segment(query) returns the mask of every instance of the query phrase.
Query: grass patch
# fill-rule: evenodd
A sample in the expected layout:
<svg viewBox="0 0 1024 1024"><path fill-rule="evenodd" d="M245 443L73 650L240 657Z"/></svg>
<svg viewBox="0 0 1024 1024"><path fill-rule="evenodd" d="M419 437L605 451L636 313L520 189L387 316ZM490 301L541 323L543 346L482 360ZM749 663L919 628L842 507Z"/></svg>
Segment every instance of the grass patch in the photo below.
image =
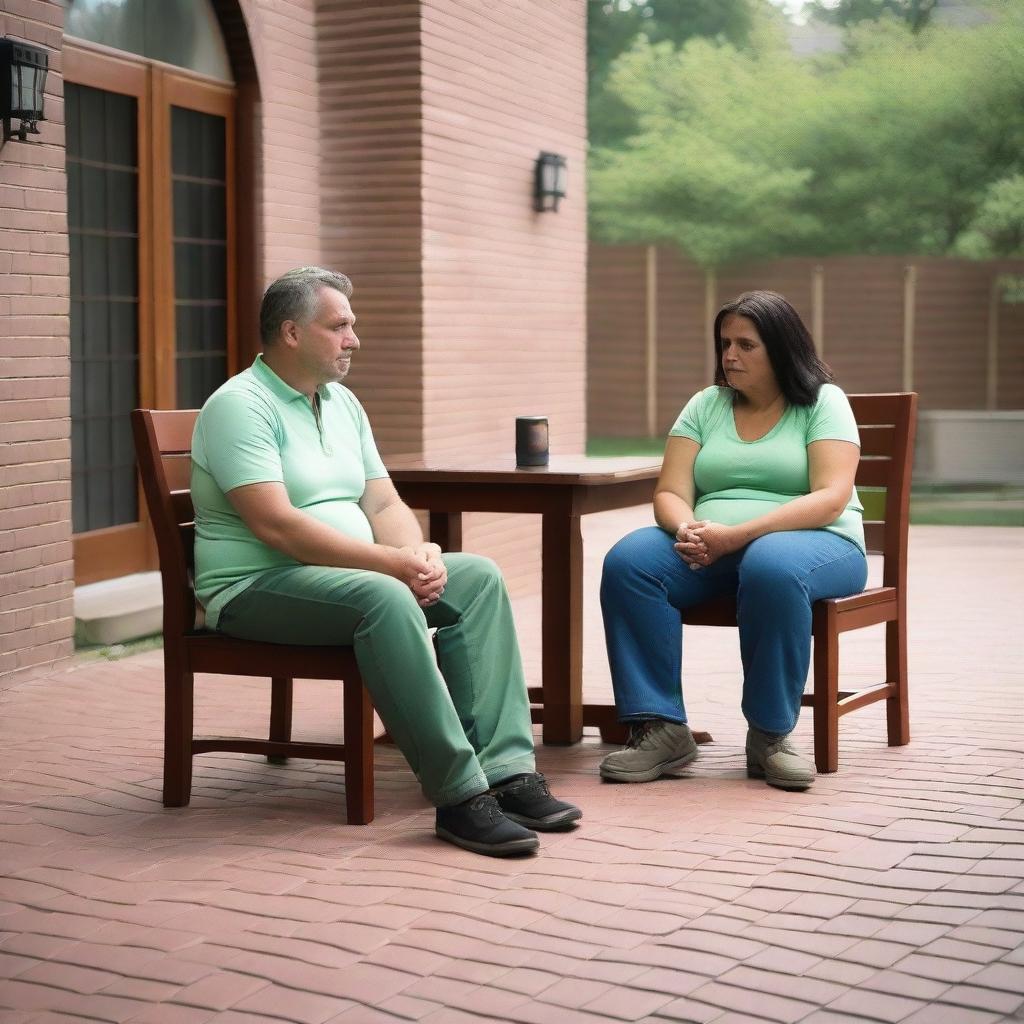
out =
<svg viewBox="0 0 1024 1024"><path fill-rule="evenodd" d="M655 438L601 438L587 439L586 454L592 457L661 457L664 453L665 439L661 437Z"/></svg>
<svg viewBox="0 0 1024 1024"><path fill-rule="evenodd" d="M93 660L117 660L137 654L163 648L163 638L162 633L148 636L112 645L92 644L82 644L76 637L75 646L75 653L77 657Z"/></svg>

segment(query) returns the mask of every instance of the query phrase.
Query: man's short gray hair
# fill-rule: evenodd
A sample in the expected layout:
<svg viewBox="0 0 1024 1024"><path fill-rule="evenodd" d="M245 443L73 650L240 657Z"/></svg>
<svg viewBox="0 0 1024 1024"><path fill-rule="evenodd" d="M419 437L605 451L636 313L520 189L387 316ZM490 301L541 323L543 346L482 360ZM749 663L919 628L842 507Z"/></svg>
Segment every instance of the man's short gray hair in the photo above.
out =
<svg viewBox="0 0 1024 1024"><path fill-rule="evenodd" d="M260 310L260 336L263 345L271 345L277 340L283 323L288 320L307 324L317 314L320 290L325 287L333 288L351 299L353 288L350 279L345 275L319 267L311 266L293 269L272 282L264 294Z"/></svg>

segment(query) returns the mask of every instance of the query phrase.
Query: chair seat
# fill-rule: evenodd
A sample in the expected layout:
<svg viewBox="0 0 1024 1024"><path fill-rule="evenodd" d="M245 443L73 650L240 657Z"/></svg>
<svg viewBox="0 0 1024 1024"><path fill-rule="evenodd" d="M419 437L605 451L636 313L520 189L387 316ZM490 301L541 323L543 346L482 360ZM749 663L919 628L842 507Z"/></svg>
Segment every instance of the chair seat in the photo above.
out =
<svg viewBox="0 0 1024 1024"><path fill-rule="evenodd" d="M841 613L879 605L884 605L897 602L897 589L893 587L878 587L868 589L856 594L845 597L824 599L819 603L833 606Z"/></svg>
<svg viewBox="0 0 1024 1024"><path fill-rule="evenodd" d="M869 609L876 611L879 616L875 621L879 622L888 621L892 616L886 613L897 606L897 592L895 587L880 587L869 589L857 594L846 597L823 599L815 605L831 606L839 616ZM681 614L682 622L688 625L723 626L737 626L736 600L730 596L712 600L683 610Z"/></svg>
<svg viewBox="0 0 1024 1024"><path fill-rule="evenodd" d="M206 630L186 634L184 638L193 671L247 676L341 680L345 675L358 673L354 652L350 647L291 645L244 640Z"/></svg>
<svg viewBox="0 0 1024 1024"><path fill-rule="evenodd" d="M899 616L899 603L897 590L893 587L881 587L870 589L858 594L843 598L825 599L815 604L815 636L819 633L818 621L820 617L834 617L836 632L844 632L896 620Z"/></svg>

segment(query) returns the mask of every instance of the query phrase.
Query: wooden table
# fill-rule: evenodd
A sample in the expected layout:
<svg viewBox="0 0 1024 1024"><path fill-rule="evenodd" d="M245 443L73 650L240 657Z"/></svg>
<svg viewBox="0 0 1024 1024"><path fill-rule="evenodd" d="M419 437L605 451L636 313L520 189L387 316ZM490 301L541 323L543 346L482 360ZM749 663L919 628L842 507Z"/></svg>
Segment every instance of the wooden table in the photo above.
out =
<svg viewBox="0 0 1024 1024"><path fill-rule="evenodd" d="M468 460L420 461L400 458L389 461L388 469L400 495L411 508L428 510L430 539L447 551L461 551L463 512L529 513L542 515L542 687L529 689L531 702L544 705L535 715L543 724L543 742L561 744L579 742L584 725L597 725L607 741L619 740L622 734L612 705L582 705L583 598L583 571L581 517L585 514L651 503L662 460L639 458L590 458L583 456L552 456L549 466L517 470L512 456Z"/></svg>

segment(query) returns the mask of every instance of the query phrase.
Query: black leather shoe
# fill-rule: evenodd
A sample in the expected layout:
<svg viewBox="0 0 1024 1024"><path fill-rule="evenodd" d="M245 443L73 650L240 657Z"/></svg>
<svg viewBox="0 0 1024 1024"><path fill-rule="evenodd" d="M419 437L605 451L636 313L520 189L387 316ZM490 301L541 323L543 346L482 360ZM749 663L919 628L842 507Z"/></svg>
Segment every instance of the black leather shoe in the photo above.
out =
<svg viewBox="0 0 1024 1024"><path fill-rule="evenodd" d="M498 857L522 855L535 853L539 846L538 836L505 815L494 796L486 792L455 805L437 808L435 830L438 837L473 852Z"/></svg>
<svg viewBox="0 0 1024 1024"><path fill-rule="evenodd" d="M557 831L570 827L583 816L579 808L553 797L544 776L538 772L517 777L493 787L491 791L507 817L523 826L540 831Z"/></svg>

